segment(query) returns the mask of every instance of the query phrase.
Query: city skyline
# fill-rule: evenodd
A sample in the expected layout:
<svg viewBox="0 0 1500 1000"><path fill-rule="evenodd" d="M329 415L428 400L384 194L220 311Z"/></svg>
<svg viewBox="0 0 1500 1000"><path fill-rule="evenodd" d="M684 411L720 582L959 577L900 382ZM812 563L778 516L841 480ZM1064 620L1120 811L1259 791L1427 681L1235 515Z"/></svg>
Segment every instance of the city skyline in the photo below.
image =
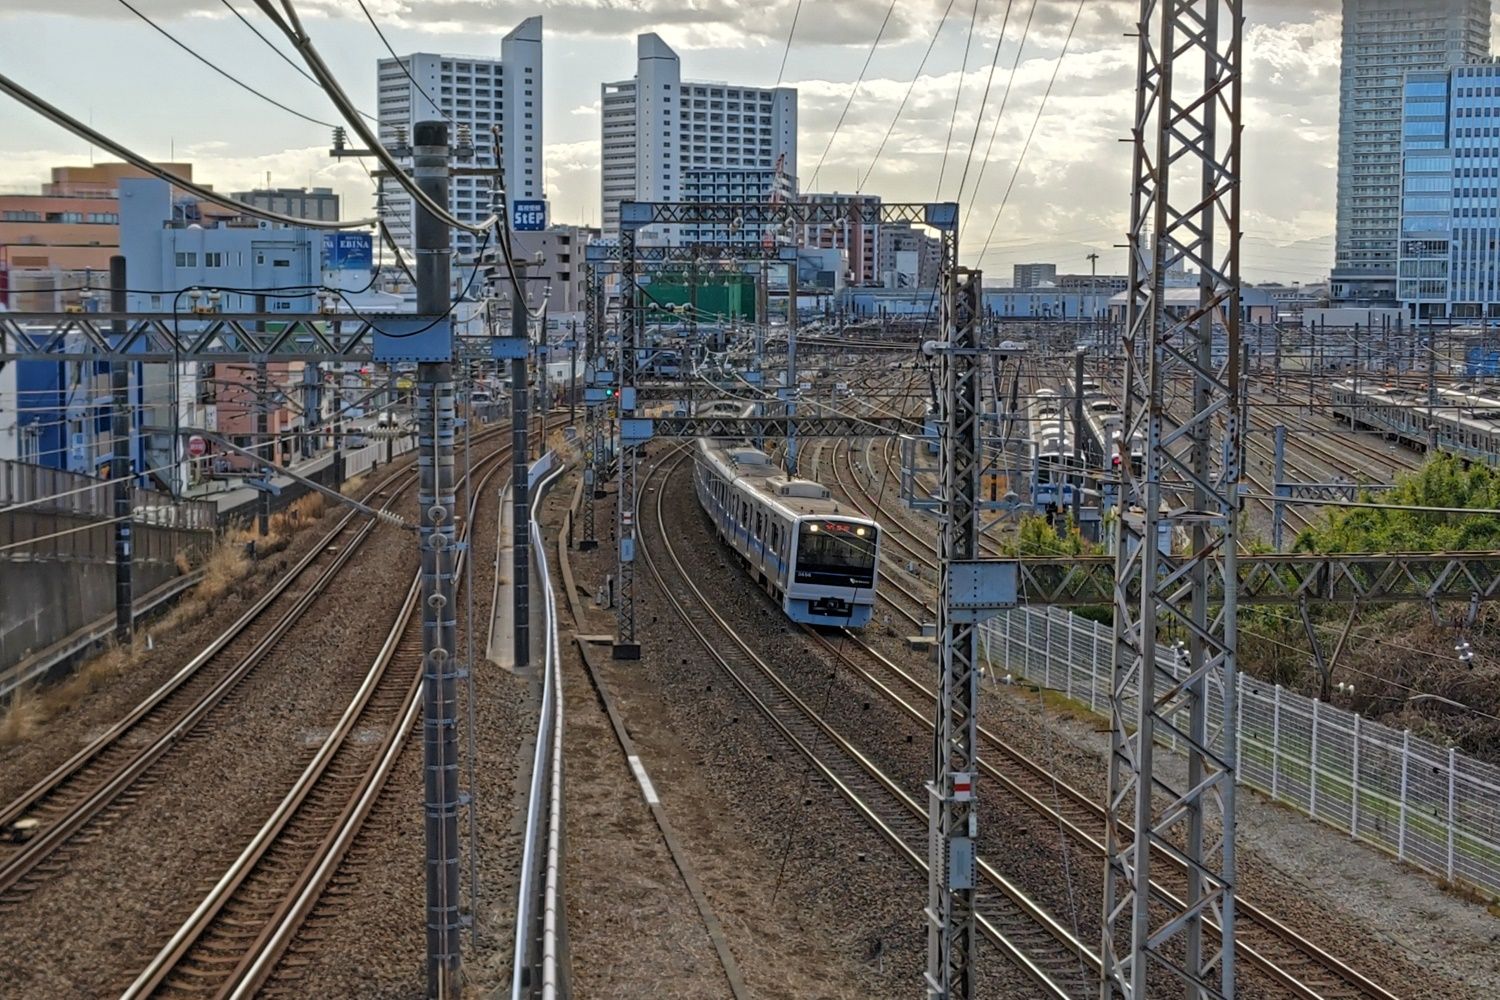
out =
<svg viewBox="0 0 1500 1000"><path fill-rule="evenodd" d="M432 51L498 58L501 36L530 14L541 13L546 23L545 134L546 184L554 221L599 224L599 85L634 74L636 32L655 30L682 55L693 76L773 86L785 51L784 85L799 90L802 191L874 192L887 200L952 199L966 173L962 257L972 264L993 228L981 265L994 284L1016 263L1047 260L1070 272L1087 270L1086 254L1099 251L1101 272L1122 268L1129 163L1122 137L1128 133L1135 50L1125 37L1135 4L1086 2L1060 69L1056 62L1077 6L1069 0L1013 4L971 163L965 166L1003 12L981 5L951 141L948 135L972 7L955 3L918 83L910 84L943 5L914 3L893 17L852 104L846 105L886 6L874 1L808 6L786 53L791 2L754 6L724 1L703 10L699 23L684 23L666 3L577 16L593 4L494 6L476 23L466 6L426 4L427 31L406 26L409 5L388 2L371 7L397 52ZM373 202L360 166L327 158L327 131L263 104L212 73L125 11L76 3L61 8L84 19L38 12L41 4L23 0L1 17L0 57L19 81L145 154L194 160L200 176L223 191L265 184L333 186L353 215ZM1245 274L1248 281L1317 280L1333 262L1340 14L1337 0L1302 3L1259 4L1246 28ZM311 117L335 120L322 97L221 7L168 1L141 8L169 31L246 82ZM307 6L307 25L360 108L375 111L374 63L387 53L356 7L329 0ZM88 161L88 148L13 103L0 109L0 189L39 184L50 166ZM64 26L86 72L60 74L45 52ZM106 90L91 85L143 50L154 55ZM989 159L983 157L1012 65L1017 73ZM874 154L909 86L912 96L877 162ZM169 95L148 106L132 99L165 83ZM1030 134L1030 146L1010 194L1016 155ZM1056 69L1044 114L1036 112ZM841 115L845 119L831 148L828 139ZM1024 28L1025 50L1014 62Z"/></svg>

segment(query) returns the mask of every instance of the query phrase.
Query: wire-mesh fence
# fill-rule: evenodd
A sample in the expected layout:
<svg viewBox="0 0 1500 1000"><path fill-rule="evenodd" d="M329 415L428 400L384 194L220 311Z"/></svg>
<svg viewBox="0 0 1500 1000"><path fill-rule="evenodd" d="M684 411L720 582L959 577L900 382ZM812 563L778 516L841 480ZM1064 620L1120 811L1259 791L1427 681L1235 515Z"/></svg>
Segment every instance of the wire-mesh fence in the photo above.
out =
<svg viewBox="0 0 1500 1000"><path fill-rule="evenodd" d="M1442 878L1500 897L1500 768L1367 719L1346 710L1241 674L1238 679L1239 725L1235 738L1239 781ZM1107 714L1113 637L1110 628L1058 609L1021 608L1001 613L984 627L981 638L991 674L1026 681L1063 694L1101 714ZM1157 647L1157 665L1163 675L1180 677L1183 672L1176 649ZM1223 692L1210 687L1209 718L1219 719ZM1135 717L1134 688L1129 688L1127 718Z"/></svg>

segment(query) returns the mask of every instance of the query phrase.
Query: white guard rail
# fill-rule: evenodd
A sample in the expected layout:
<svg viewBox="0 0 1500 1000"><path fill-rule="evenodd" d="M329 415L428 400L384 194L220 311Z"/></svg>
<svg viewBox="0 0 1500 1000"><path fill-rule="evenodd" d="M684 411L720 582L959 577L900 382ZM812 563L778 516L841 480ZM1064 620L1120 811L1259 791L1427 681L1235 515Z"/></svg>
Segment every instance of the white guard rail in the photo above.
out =
<svg viewBox="0 0 1500 1000"><path fill-rule="evenodd" d="M564 470L550 451L531 466L528 479L532 485L530 534L539 586L532 588L540 607L545 639L542 698L531 776L518 887L511 997L515 1000L537 997L548 1000L567 997L565 912L562 892L563 830L563 712L560 657L555 598L543 536L535 515L539 501Z"/></svg>

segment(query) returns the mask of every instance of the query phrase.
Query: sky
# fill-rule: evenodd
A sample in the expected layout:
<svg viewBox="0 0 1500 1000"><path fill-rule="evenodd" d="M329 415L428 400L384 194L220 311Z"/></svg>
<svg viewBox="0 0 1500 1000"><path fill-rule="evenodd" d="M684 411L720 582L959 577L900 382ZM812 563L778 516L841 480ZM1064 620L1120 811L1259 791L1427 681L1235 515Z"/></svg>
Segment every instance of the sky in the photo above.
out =
<svg viewBox="0 0 1500 1000"><path fill-rule="evenodd" d="M533 4L507 0L364 0L396 50L498 57L501 36L527 16L543 15L545 173L554 222L598 223L599 84L633 76L636 33L654 30L680 53L684 78L796 87L799 93L799 184L802 190L866 191L892 201L958 200L962 203L961 259L984 269L988 284L1006 283L1014 262L1051 261L1063 272L1086 272L1089 252L1100 252L1099 273L1123 273L1131 165L1129 143L1136 65L1133 0L558 0ZM0 68L14 80L144 156L193 160L196 178L224 191L264 185L330 185L346 197L345 217L363 215L372 202L370 183L358 163L328 158L329 131L262 102L176 48L118 0L5 0L0 5ZM1333 251L1340 18L1338 0L1259 0L1246 5L1244 108L1243 275L1249 281L1310 281L1326 277ZM134 6L215 65L295 110L332 123L337 115L324 95L235 19L230 4L276 42L280 35L250 0L131 0ZM293 0L306 29L359 108L374 111L375 61L386 52L355 0ZM0 191L36 190L52 166L90 162L88 144L0 96Z"/></svg>

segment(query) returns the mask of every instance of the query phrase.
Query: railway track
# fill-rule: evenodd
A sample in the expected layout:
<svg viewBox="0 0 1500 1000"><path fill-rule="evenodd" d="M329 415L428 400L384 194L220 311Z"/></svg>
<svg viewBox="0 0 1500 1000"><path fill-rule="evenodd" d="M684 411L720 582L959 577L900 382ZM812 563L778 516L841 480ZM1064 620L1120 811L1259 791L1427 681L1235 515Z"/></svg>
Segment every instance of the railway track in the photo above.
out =
<svg viewBox="0 0 1500 1000"><path fill-rule="evenodd" d="M1249 967L1256 968L1294 996L1308 1000L1397 1000L1396 994L1372 980L1307 937L1297 933L1240 894L1237 898L1237 952ZM979 758L981 771L1002 793L1066 831L1071 839L1102 861L1105 845L1091 832L1101 829L1105 810L1094 798L1057 777L1054 770L1022 753L992 730L980 725L980 739L986 754ZM930 730L936 694L927 683L868 644L856 633L842 629L837 644L815 630L805 630L829 655L840 661L906 715ZM1170 851L1152 855L1158 870L1167 874L1154 882L1157 893L1180 896L1185 869ZM1217 937L1217 925L1210 922L1213 934Z"/></svg>
<svg viewBox="0 0 1500 1000"><path fill-rule="evenodd" d="M666 482L686 456L663 461L648 474L646 485L660 475L663 487L655 490L656 538L644 546L645 561L659 587L689 629L725 673L794 748L855 808L901 857L925 874L927 825L925 808L796 693L695 585L672 542L663 508ZM995 892L988 894L978 922L985 939L1027 975L1044 997L1092 998L1097 992L1100 969L1097 957L1050 914L981 858L978 865L983 881Z"/></svg>
<svg viewBox="0 0 1500 1000"><path fill-rule="evenodd" d="M1396 995L1242 897L1238 900L1241 917L1237 941L1246 961L1297 997L1309 1000L1395 1000ZM1103 809L1093 798L1057 779L1051 770L1019 752L993 732L981 727L981 740L994 756L981 759L981 769L1005 792L1050 821L1060 823L1074 840L1102 858L1105 846L1091 832L1103 822ZM829 654L853 670L906 715L930 729L935 693L926 683L867 644L858 634L843 629L844 649L812 629L805 629ZM865 514L891 524L890 513L877 497L861 487L851 463L847 481L835 460L834 470L839 489ZM932 569L937 569L932 547L888 531L882 536ZM1158 860L1179 878L1183 872L1176 859L1166 853ZM1160 885L1159 892L1177 892L1176 886Z"/></svg>
<svg viewBox="0 0 1500 1000"><path fill-rule="evenodd" d="M421 714L422 627L419 610L420 571L411 580L399 614L372 659L369 669L341 716L286 795L201 902L121 996L126 1000L150 997L252 997L261 990L338 869L406 746ZM463 541L469 540L478 498L492 477L508 466L510 450L506 445L480 460L472 474L478 477L463 525ZM467 550L461 549L454 571L460 579Z"/></svg>
<svg viewBox="0 0 1500 1000"><path fill-rule="evenodd" d="M125 805L155 765L183 740L197 737L199 727L270 654L307 613L376 529L376 522L350 510L314 547L224 632L119 721L0 810L0 828L13 828L22 821L35 821L34 833L20 842L0 845L0 905L12 902L60 871L66 860L65 846L115 807ZM390 510L417 477L409 468L389 476L366 492L364 500L384 496L382 510Z"/></svg>

